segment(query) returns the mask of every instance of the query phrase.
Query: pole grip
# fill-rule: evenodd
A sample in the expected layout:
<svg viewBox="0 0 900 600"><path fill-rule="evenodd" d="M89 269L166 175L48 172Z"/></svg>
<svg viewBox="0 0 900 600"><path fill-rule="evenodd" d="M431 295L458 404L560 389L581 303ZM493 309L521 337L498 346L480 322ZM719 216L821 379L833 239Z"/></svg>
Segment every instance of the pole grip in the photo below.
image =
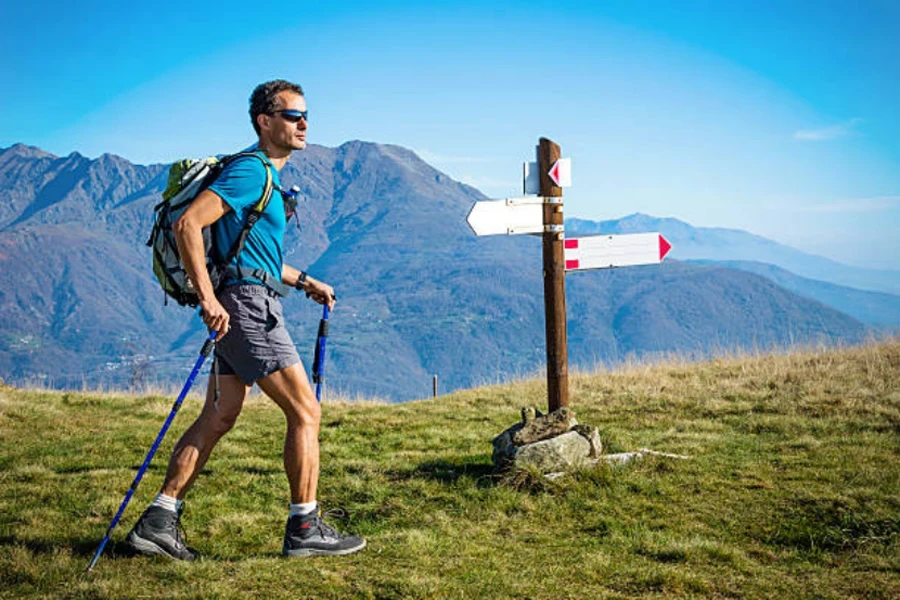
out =
<svg viewBox="0 0 900 600"><path fill-rule="evenodd" d="M200 351L200 355L205 358L209 357L211 353L215 346L215 339L217 335L217 331L213 330L210 333L209 337L204 343Z"/></svg>
<svg viewBox="0 0 900 600"><path fill-rule="evenodd" d="M324 369L325 347L328 331L328 321L330 314L329 308L326 303L323 307L323 315L320 321L316 343L312 371L313 382L316 383L316 395L317 401L321 401L321 391L324 381Z"/></svg>

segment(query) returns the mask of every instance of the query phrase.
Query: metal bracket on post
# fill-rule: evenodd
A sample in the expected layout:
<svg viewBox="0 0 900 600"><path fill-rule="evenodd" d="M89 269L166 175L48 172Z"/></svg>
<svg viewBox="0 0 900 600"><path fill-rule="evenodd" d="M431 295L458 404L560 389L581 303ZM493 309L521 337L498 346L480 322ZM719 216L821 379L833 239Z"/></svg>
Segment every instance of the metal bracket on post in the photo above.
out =
<svg viewBox="0 0 900 600"><path fill-rule="evenodd" d="M511 198L506 198L505 201L506 206L530 205L543 204L544 202L544 198L537 196L527 196L523 197Z"/></svg>
<svg viewBox="0 0 900 600"><path fill-rule="evenodd" d="M542 237L546 233L553 233L557 234L557 239L564 239L558 236L564 236L564 225L554 225L544 225L542 231L529 231L528 233L533 236L538 236Z"/></svg>
<svg viewBox="0 0 900 600"><path fill-rule="evenodd" d="M561 197L524 196L526 197L508 198L504 199L505 203L507 206L540 204L561 205L563 204L563 198Z"/></svg>

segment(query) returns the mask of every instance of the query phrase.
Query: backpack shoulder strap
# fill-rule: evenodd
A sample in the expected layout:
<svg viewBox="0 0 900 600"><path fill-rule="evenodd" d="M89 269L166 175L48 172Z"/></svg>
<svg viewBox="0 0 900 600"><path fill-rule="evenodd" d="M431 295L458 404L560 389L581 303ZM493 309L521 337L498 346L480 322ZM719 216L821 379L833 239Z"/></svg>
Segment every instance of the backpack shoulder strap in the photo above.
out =
<svg viewBox="0 0 900 600"><path fill-rule="evenodd" d="M273 175L269 166L268 162L255 152L242 152L233 155L227 156L222 159L223 164L226 165L237 158L253 156L262 162L264 167L266 176L263 191L258 201L251 209L247 219L238 237L232 246L224 262L227 267L238 255L241 251L251 230L267 207L271 199L274 189Z"/></svg>

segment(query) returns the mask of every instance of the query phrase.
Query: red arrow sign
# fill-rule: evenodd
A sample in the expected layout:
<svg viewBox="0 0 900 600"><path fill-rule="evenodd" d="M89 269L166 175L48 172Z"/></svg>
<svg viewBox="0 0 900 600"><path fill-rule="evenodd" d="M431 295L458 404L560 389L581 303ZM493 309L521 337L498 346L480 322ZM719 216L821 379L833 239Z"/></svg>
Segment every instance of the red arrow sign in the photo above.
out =
<svg viewBox="0 0 900 600"><path fill-rule="evenodd" d="M671 245L660 233L659 238L659 260L662 261L667 254L671 249Z"/></svg>
<svg viewBox="0 0 900 600"><path fill-rule="evenodd" d="M553 164L548 172L548 175L557 187L571 187L571 160L568 158L560 158Z"/></svg>
<svg viewBox="0 0 900 600"><path fill-rule="evenodd" d="M660 233L640 233L638 234L610 235L601 235L578 238L566 239L564 244L565 258L565 267L566 271L619 267L650 264L659 264L671 249L671 245Z"/></svg>
<svg viewBox="0 0 900 600"><path fill-rule="evenodd" d="M549 175L556 185L559 186L559 180L560 170L559 161L555 162L550 171Z"/></svg>

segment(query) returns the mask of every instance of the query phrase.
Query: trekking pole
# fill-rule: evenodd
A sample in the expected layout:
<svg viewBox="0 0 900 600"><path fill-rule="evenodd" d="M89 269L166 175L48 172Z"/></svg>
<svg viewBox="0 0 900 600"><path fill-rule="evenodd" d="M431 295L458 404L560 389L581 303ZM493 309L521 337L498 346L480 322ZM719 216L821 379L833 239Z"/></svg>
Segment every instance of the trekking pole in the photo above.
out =
<svg viewBox="0 0 900 600"><path fill-rule="evenodd" d="M321 402L321 394L324 383L324 368L325 346L328 333L329 308L326 303L323 307L323 316L320 322L319 326L312 370L313 372L313 380L316 384L316 394L317 402Z"/></svg>
<svg viewBox="0 0 900 600"><path fill-rule="evenodd" d="M97 562L114 529L117 525L125 509L165 435L205 360L209 355L214 347L214 341L218 332L212 331L203 346L193 369L172 408L167 418L137 473L106 533L87 568L87 572L90 572Z"/></svg>

